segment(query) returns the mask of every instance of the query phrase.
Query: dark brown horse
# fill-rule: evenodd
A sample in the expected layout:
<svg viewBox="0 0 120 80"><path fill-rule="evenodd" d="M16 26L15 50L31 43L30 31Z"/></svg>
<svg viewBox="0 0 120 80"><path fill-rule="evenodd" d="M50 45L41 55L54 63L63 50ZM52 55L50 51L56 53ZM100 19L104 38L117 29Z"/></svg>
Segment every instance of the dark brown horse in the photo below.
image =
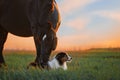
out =
<svg viewBox="0 0 120 80"><path fill-rule="evenodd" d="M8 32L9 32L15 35L25 37L33 36L34 38L34 43L35 41L37 56L36 54L35 64L40 67L41 65L44 69L47 65L49 58L50 55L53 49L54 51L57 45L57 40L56 33L60 24L60 17L57 4L55 1L56 0L0 0L0 66L5 65L5 63L2 52L3 51L5 40L6 42Z"/></svg>

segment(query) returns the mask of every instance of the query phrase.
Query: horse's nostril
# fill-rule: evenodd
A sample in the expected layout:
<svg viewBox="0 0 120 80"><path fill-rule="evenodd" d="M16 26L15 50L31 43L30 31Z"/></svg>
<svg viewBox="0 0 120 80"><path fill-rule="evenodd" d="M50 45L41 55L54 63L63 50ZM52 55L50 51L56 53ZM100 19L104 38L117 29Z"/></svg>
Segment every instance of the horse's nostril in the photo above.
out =
<svg viewBox="0 0 120 80"><path fill-rule="evenodd" d="M72 56L70 59L72 60Z"/></svg>

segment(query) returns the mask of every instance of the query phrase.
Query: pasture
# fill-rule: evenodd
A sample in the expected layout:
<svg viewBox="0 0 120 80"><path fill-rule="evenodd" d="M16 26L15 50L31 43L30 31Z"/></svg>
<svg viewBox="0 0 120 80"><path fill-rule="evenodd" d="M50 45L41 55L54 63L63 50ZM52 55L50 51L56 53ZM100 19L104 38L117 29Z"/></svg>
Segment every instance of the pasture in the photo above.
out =
<svg viewBox="0 0 120 80"><path fill-rule="evenodd" d="M73 59L71 63L68 63L68 70L66 71L60 70L62 69L56 70L49 70L51 71L43 70L41 72L41 70L33 68L31 68L28 70L27 71L26 67L29 63L30 62L34 61L35 57L35 53L34 55L33 52L4 52L4 57L6 62L8 66L0 69L0 80L120 80L120 51L116 51L102 50L90 50L88 51L68 51L69 55L71 55ZM54 54L55 53L51 54L54 55Z"/></svg>

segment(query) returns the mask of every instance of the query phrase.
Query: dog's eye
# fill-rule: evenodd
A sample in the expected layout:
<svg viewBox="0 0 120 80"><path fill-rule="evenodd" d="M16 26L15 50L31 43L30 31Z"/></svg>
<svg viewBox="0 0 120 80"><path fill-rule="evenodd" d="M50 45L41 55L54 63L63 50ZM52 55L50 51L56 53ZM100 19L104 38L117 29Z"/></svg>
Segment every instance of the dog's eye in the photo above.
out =
<svg viewBox="0 0 120 80"><path fill-rule="evenodd" d="M68 58L68 56L66 54L64 57Z"/></svg>

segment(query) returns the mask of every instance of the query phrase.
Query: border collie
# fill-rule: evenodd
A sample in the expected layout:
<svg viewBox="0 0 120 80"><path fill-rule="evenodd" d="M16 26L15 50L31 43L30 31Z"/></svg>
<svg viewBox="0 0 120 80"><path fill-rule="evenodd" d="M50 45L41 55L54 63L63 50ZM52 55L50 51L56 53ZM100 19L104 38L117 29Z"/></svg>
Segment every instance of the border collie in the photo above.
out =
<svg viewBox="0 0 120 80"><path fill-rule="evenodd" d="M48 69L55 69L62 68L63 70L67 70L67 63L65 62L71 62L72 61L72 57L70 57L67 53L63 52L61 52L59 53L53 57L53 59L48 61ZM30 63L27 67L28 70L30 66L32 66L36 68L38 67L38 63L37 65L35 62L31 62L33 63ZM41 69L40 66L39 68Z"/></svg>
<svg viewBox="0 0 120 80"><path fill-rule="evenodd" d="M48 66L49 64L50 69L55 69L62 68L63 70L67 70L67 66L66 62L70 62L72 60L72 56L71 58L67 53L63 52L62 52L58 53L58 54L54 56L52 60L48 61Z"/></svg>

